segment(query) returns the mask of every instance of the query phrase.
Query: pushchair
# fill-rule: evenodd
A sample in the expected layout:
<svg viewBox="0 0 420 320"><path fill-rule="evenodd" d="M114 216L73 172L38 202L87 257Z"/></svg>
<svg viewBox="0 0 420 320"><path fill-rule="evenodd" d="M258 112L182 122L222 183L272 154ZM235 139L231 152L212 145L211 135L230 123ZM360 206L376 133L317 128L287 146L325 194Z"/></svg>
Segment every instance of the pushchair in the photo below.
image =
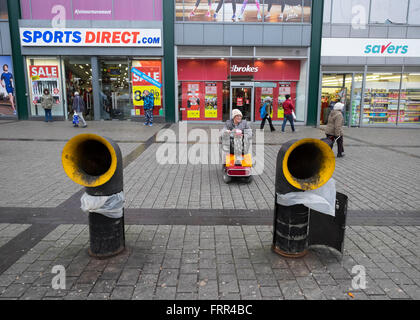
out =
<svg viewBox="0 0 420 320"><path fill-rule="evenodd" d="M250 148L252 144L252 137L248 134L243 134L241 130L234 129L230 132L224 132L221 137L221 146L223 166L223 179L225 183L230 183L235 178L240 178L244 180L249 184L252 180L251 170L253 165L251 152Z"/></svg>

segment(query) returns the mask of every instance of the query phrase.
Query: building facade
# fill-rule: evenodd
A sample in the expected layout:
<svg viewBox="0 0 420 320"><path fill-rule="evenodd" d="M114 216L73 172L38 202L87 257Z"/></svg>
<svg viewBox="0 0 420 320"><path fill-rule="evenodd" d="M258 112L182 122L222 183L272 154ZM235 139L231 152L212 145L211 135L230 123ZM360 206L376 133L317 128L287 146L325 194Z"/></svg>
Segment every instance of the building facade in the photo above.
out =
<svg viewBox="0 0 420 320"><path fill-rule="evenodd" d="M348 126L398 126L407 127L420 125L420 0L404 0L400 1L386 0L325 0L324 7L322 53L321 65L322 73L321 79L318 124L325 123L331 102L341 100L346 106L345 119Z"/></svg>
<svg viewBox="0 0 420 320"><path fill-rule="evenodd" d="M59 0L0 0L0 37L2 66L7 65L0 88L0 118L16 117L13 111L17 104L17 116L21 119L42 119L44 114L40 102L45 88L54 96L53 117L66 120L71 115L73 94L79 91L85 102L87 120L140 120L144 114L142 96L145 90L153 92L155 104L154 113L158 120L172 122L181 121L219 123L229 119L232 109L239 108L250 122L260 122L260 107L267 99L273 103L272 121L283 121L282 103L289 94L296 107L297 124L320 125L326 123L329 107L339 100L346 104L345 117L347 126L380 126L417 127L420 121L420 0L281 0L220 1L176 0Z"/></svg>
<svg viewBox="0 0 420 320"><path fill-rule="evenodd" d="M141 98L145 90L153 93L155 106L154 113L157 117L164 115L163 44L162 0L146 0L141 2L134 0L76 0L56 1L34 0L21 0L21 17L19 27L22 55L24 59L27 103L29 117L33 119L42 118L44 114L40 102L45 89L49 90L54 99L53 116L60 119L67 119L72 113L72 102L75 92L79 93L85 102L87 119L95 120L130 119L134 120L143 115L143 102Z"/></svg>

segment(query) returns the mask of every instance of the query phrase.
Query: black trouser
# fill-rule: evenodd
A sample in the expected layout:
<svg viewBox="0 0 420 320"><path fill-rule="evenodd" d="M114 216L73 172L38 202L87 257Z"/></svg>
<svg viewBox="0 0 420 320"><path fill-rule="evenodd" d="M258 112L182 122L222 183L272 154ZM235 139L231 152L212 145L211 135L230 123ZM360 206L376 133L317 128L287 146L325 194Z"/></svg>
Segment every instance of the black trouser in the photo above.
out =
<svg viewBox="0 0 420 320"><path fill-rule="evenodd" d="M275 131L275 127L274 129L271 118L269 115L266 115L262 120L261 124L260 129L263 129L265 125L266 120L268 120L269 126L270 124L270 129L271 131Z"/></svg>
<svg viewBox="0 0 420 320"><path fill-rule="evenodd" d="M220 0L217 7L215 11L217 14L219 12L221 8L224 3L224 0Z"/></svg>
<svg viewBox="0 0 420 320"><path fill-rule="evenodd" d="M268 1L268 6L267 10L269 13L274 2L276 2L276 0L265 0ZM278 1L281 3L282 10L282 14L284 12L285 4L285 2L287 1L283 0Z"/></svg>
<svg viewBox="0 0 420 320"><path fill-rule="evenodd" d="M198 7L201 1L202 0L197 0L195 6L196 7ZM208 0L208 4L210 7L211 3L211 0Z"/></svg>
<svg viewBox="0 0 420 320"><path fill-rule="evenodd" d="M343 153L344 153L343 140L343 136L337 137L332 135L326 134L326 136L330 139L335 139L333 140L334 142L336 138L337 140L337 145L338 149L337 154L340 155Z"/></svg>

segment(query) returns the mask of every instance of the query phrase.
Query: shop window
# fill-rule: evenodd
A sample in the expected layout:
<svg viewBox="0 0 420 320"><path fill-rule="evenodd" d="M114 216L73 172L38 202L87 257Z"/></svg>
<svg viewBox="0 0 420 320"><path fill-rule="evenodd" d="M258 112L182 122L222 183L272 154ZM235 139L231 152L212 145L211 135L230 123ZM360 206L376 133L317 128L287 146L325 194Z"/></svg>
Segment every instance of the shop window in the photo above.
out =
<svg viewBox="0 0 420 320"><path fill-rule="evenodd" d="M420 0L410 0L409 9L408 24L420 25Z"/></svg>
<svg viewBox="0 0 420 320"><path fill-rule="evenodd" d="M399 93L401 74L399 73L368 73L366 77L366 83L364 97L364 105L362 117L363 124L396 124L397 120Z"/></svg>
<svg viewBox="0 0 420 320"><path fill-rule="evenodd" d="M407 23L408 0L402 0L398 1L392 0L371 0L371 6L370 23L388 24L397 23Z"/></svg>
<svg viewBox="0 0 420 320"><path fill-rule="evenodd" d="M0 0L0 20L7 20L8 18L8 13L7 0Z"/></svg>
<svg viewBox="0 0 420 320"><path fill-rule="evenodd" d="M55 58L27 58L27 68L30 96L30 102L31 116L44 116L44 112L41 104L41 100L44 90L48 89L53 98L54 104L53 103L52 114L54 116L64 116L64 105L62 96L61 79L61 74L59 60Z"/></svg>
<svg viewBox="0 0 420 320"><path fill-rule="evenodd" d="M144 115L144 96L146 91L153 94L154 102L153 114L163 116L164 116L162 95L163 91L162 64L161 60L133 60L132 63L131 75L132 79L132 99L134 107L131 111L131 116L137 116Z"/></svg>
<svg viewBox="0 0 420 320"><path fill-rule="evenodd" d="M351 91L353 75L351 74L323 74L322 83L321 107L320 120L320 124L326 124L328 120L329 113L333 108L335 103L340 102L344 104L345 108L343 111L343 116L345 121L345 125L348 125L349 114L351 111Z"/></svg>
<svg viewBox="0 0 420 320"><path fill-rule="evenodd" d="M334 0L332 4L332 15L331 22L339 24L349 24L353 22L354 15L360 15L360 18L364 18L364 21L358 21L361 19L356 19L358 24L363 23L367 24L369 12L370 0ZM325 8L324 11L325 14Z"/></svg>
<svg viewBox="0 0 420 320"><path fill-rule="evenodd" d="M268 23L291 22L310 22L312 2L311 0L234 0L228 1L220 0L216 1L210 0L175 0L175 11L176 21L193 21L216 22L264 22Z"/></svg>
<svg viewBox="0 0 420 320"><path fill-rule="evenodd" d="M64 70L65 76L66 92L65 90L67 105L67 111L69 116L73 113L72 109L72 105L74 97L74 93L78 92L80 96L83 100L85 105L85 110L84 115L85 119L90 120L94 119L92 84L92 71L90 58L84 57L63 57Z"/></svg>
<svg viewBox="0 0 420 320"><path fill-rule="evenodd" d="M420 124L420 72L412 72L403 74L401 96L398 121L398 124Z"/></svg>
<svg viewBox="0 0 420 320"><path fill-rule="evenodd" d="M325 0L324 3L323 21L323 23L330 23L331 21L332 2L332 0Z"/></svg>
<svg viewBox="0 0 420 320"><path fill-rule="evenodd" d="M16 99L15 85L13 65L11 56L0 56L0 69L1 77L0 84L1 82L0 91L0 116L17 116Z"/></svg>

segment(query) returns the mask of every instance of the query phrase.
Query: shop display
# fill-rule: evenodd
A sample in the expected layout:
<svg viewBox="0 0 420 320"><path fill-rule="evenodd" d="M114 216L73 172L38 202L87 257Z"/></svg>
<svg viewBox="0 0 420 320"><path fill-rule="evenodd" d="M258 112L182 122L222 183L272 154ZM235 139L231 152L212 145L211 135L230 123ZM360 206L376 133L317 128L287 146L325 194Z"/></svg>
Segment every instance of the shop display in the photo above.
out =
<svg viewBox="0 0 420 320"><path fill-rule="evenodd" d="M58 66L54 65L34 65L29 67L29 76L31 80L31 86L33 115L43 115L42 107L40 106L43 93L45 89L48 89L51 95L53 96L54 104L60 104L60 98L59 75ZM54 115L57 111L56 108L51 109Z"/></svg>
<svg viewBox="0 0 420 320"><path fill-rule="evenodd" d="M217 111L218 107L217 102L217 83L206 83L205 96L205 118L217 118Z"/></svg>
<svg viewBox="0 0 420 320"><path fill-rule="evenodd" d="M159 115L162 107L162 100L161 96L162 90L162 65L160 60L145 60L141 61L137 60L133 61L132 76L132 87L133 103L136 116L144 115L144 111L143 108L144 102L142 98L143 97L145 89L154 95L154 104L153 115Z"/></svg>
<svg viewBox="0 0 420 320"><path fill-rule="evenodd" d="M408 89L400 94L405 97L405 103L400 103L400 117L402 118L400 122L407 123L420 123L420 89ZM403 115L402 113L403 110Z"/></svg>

